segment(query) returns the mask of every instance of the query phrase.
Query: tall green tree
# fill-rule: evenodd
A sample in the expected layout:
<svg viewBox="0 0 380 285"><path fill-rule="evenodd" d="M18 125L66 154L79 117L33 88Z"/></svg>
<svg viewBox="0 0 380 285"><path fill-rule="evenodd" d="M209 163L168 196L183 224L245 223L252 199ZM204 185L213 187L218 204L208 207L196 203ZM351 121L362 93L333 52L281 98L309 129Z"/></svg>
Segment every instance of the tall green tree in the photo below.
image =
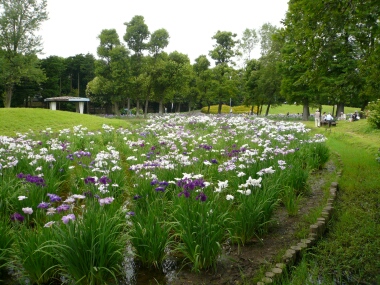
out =
<svg viewBox="0 0 380 285"><path fill-rule="evenodd" d="M0 70L0 84L4 85L5 89L4 100L4 107L10 108L11 104L14 86L21 83L22 78L39 82L44 80L44 76L39 66L39 62L36 54L41 51L41 38L34 33L39 29L42 22L48 19L48 15L46 11L47 0L0 0L0 56L2 63Z"/></svg>
<svg viewBox="0 0 380 285"><path fill-rule="evenodd" d="M158 54L162 52L164 48L168 46L170 37L168 32L164 29L159 29L152 33L150 37L150 40L148 44L148 49L150 53L153 57L157 57Z"/></svg>
<svg viewBox="0 0 380 285"><path fill-rule="evenodd" d="M213 85L213 90L218 102L218 113L221 114L222 104L230 100L230 98L235 96L236 88L233 83L237 83L232 80L232 67L235 63L233 59L237 53L235 46L239 42L235 39L237 35L230 32L224 31L217 31L217 33L211 38L217 41L214 45L214 49L209 52L209 54L215 61L216 66L213 69L213 79L219 83Z"/></svg>
<svg viewBox="0 0 380 285"><path fill-rule="evenodd" d="M117 33L115 29L111 29L107 30L103 30L99 36L100 44L97 50L99 58L95 63L95 71L96 77L93 82L89 83L87 90L87 94L91 96L98 95L104 98L100 100L100 102L109 100L113 105L113 111L117 114L119 114L119 105L127 95L128 85L128 79L130 75L130 62L129 51L121 44ZM108 95L108 100L103 96Z"/></svg>
<svg viewBox="0 0 380 285"><path fill-rule="evenodd" d="M261 101L258 90L258 82L260 74L259 72L260 68L260 62L256 59L252 59L247 62L247 63L243 76L245 96L243 101L246 106L251 106L251 114L253 114L255 104L256 105L258 106L257 110L259 110L260 106L265 103Z"/></svg>
<svg viewBox="0 0 380 285"><path fill-rule="evenodd" d="M243 68L245 68L247 63L247 62L251 60L251 54L256 46L259 42L259 37L255 29L248 29L248 28L243 31L243 34L241 39L238 44L239 58L240 56L243 60Z"/></svg>
<svg viewBox="0 0 380 285"><path fill-rule="evenodd" d="M127 44L130 50L134 52L131 59L131 91L132 95L136 102L137 115L139 114L140 104L141 84L140 86L141 80L137 80L142 72L143 64L143 52L149 49L149 41L150 33L148 27L145 23L144 16L137 15L132 18L130 22L123 23L126 25L126 31L123 37L124 40Z"/></svg>
<svg viewBox="0 0 380 285"><path fill-rule="evenodd" d="M265 115L267 116L272 105L275 106L281 103L281 97L280 90L282 77L279 68L281 60L281 50L283 42L280 36L278 28L268 23L262 25L259 31L260 37L261 52L260 63L260 68L258 73L257 88L257 92L260 98L261 103L267 105L267 107Z"/></svg>
<svg viewBox="0 0 380 285"><path fill-rule="evenodd" d="M307 120L310 113L309 108L310 104L319 102L317 95L317 88L318 82L316 61L318 54L317 43L319 39L315 35L315 31L319 24L318 17L315 17L315 10L309 10L321 5L322 1L290 0L289 7L284 22L285 28L282 35L284 42L282 49L282 59L281 70L282 74L281 93L286 98L288 102L294 102L303 106L303 120Z"/></svg>
<svg viewBox="0 0 380 285"><path fill-rule="evenodd" d="M210 67L211 63L210 62L205 55L201 55L195 59L195 63L193 65L193 69L195 74L196 80L196 86L198 90L197 93L202 104L203 105L207 105L209 114L211 105L215 102L215 98L213 97L213 93L211 92L212 80L212 75Z"/></svg>
<svg viewBox="0 0 380 285"><path fill-rule="evenodd" d="M47 80L41 84L43 98L57 97L62 95L62 87L63 81L67 81L65 74L66 67L65 66L65 59L61 57L57 56L51 56L41 60L41 67L46 75Z"/></svg>
<svg viewBox="0 0 380 285"><path fill-rule="evenodd" d="M90 81L95 77L95 59L93 55L89 54L83 55L84 54L79 54L65 59L65 67L66 65L65 71L66 77L68 81L67 82L66 89L63 89L65 94L73 96L85 97L85 90L88 83Z"/></svg>

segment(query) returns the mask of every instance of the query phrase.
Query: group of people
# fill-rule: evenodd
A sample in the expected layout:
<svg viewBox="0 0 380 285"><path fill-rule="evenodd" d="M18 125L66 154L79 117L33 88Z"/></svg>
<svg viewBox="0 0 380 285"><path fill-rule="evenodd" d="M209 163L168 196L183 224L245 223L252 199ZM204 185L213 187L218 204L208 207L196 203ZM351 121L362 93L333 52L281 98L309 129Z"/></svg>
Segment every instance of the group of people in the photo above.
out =
<svg viewBox="0 0 380 285"><path fill-rule="evenodd" d="M334 119L330 112L326 116L326 112L324 112L321 118L321 114L319 110L320 109L317 109L314 115L315 121L315 127L320 127L322 122L326 121L328 123L328 127L331 127L331 123L335 120Z"/></svg>
<svg viewBox="0 0 380 285"><path fill-rule="evenodd" d="M322 116L318 108L316 111L314 115L315 121L315 127L320 127L321 123L322 122L326 122L328 123L328 127L331 127L332 122L334 121L334 117L329 112L326 116L326 112L324 112ZM352 122L352 121L356 121L360 119L359 115L357 111L353 112L355 113L348 119ZM342 111L340 114L339 120L346 120L346 113L345 115Z"/></svg>

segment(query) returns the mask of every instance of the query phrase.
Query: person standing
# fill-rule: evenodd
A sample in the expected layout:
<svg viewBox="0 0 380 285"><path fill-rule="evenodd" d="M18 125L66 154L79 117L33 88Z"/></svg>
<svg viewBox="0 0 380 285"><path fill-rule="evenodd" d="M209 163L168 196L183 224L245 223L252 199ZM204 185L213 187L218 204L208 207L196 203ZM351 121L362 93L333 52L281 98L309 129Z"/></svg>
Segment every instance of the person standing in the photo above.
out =
<svg viewBox="0 0 380 285"><path fill-rule="evenodd" d="M315 127L320 127L320 126L321 120L320 122L321 117L320 117L321 115L318 108L317 110L316 108L315 116L314 114L315 118Z"/></svg>

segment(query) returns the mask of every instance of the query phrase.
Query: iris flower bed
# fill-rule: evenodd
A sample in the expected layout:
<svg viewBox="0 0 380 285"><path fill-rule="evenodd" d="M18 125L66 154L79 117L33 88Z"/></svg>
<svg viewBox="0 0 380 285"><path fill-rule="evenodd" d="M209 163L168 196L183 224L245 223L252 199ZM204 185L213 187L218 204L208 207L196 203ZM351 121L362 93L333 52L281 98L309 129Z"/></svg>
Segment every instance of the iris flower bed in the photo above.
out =
<svg viewBox="0 0 380 285"><path fill-rule="evenodd" d="M14 138L0 136L0 227L2 234L0 240L0 270L11 272L19 280L28 280L33 284L43 284L55 281L80 284L100 284L116 282L121 276L128 247L132 249L133 259L148 268L160 268L168 254L176 256L195 271L215 268L226 244L233 243L243 246L255 237L265 235L273 220L273 214L277 207L288 205L289 215L295 212L289 205L297 204L293 199L307 194L308 188L306 183L310 170L322 167L330 155L324 143L325 137L318 135L311 137L302 123L272 121L267 119L244 116L191 116L169 115L153 117L132 129L116 129L105 124L102 130L93 132L80 125L54 133L48 129L37 133L20 134Z"/></svg>

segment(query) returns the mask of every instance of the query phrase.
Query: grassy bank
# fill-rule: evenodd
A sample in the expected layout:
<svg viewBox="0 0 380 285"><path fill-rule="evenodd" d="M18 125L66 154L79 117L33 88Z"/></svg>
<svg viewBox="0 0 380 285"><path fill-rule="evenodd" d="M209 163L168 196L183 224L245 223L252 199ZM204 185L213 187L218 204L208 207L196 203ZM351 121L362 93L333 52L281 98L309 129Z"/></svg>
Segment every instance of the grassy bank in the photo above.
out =
<svg viewBox="0 0 380 285"><path fill-rule="evenodd" d="M123 120L104 118L92 115L82 114L72 112L60 111L54 111L46 109L20 108L0 108L0 135L13 136L17 133L25 133L31 130L36 132L44 130L49 127L53 131L58 131L66 128L70 128L77 125L82 125L90 130L96 130L101 129L102 125L105 124L110 125L116 128L120 126L126 127L130 124L127 121Z"/></svg>
<svg viewBox="0 0 380 285"><path fill-rule="evenodd" d="M339 185L339 196L335 207L336 211L333 221L329 226L329 231L325 239L319 242L316 248L305 258L293 273L291 279L282 282L282 284L380 284L380 164L375 160L380 146L380 130L374 130L369 128L365 120L353 123L343 122L327 131L323 128L318 129L313 127L313 122L305 123L312 128L312 132L319 132L325 134L328 138L327 143L332 152L337 153L343 166L342 175L338 181Z"/></svg>

